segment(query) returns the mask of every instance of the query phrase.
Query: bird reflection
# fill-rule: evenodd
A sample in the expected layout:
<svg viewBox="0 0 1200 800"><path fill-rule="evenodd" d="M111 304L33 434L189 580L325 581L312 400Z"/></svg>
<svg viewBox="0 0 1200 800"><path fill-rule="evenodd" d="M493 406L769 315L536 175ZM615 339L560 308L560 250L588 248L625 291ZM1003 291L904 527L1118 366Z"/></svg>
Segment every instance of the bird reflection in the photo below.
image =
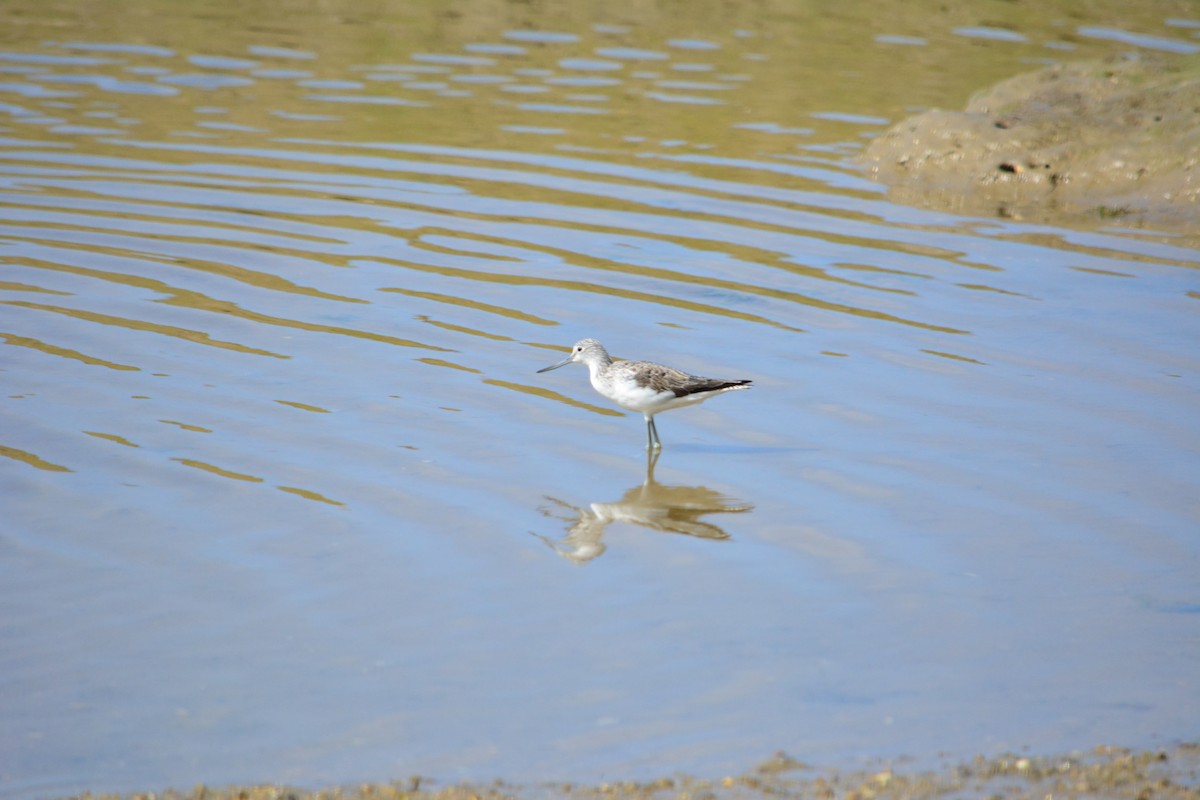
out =
<svg viewBox="0 0 1200 800"><path fill-rule="evenodd" d="M570 523L565 536L556 540L543 536L537 536L560 555L573 562L582 564L602 554L606 548L602 540L606 527L614 521L644 526L661 532L682 534L705 539L726 540L731 537L722 528L700 518L713 513L739 513L751 510L753 506L726 497L714 490L701 486L670 486L661 484L654 478L654 470L660 451L652 451L648 457L644 482L629 489L618 501L605 503L595 502L583 509L552 497L546 498L567 513L557 513L552 509L542 509L545 515Z"/></svg>

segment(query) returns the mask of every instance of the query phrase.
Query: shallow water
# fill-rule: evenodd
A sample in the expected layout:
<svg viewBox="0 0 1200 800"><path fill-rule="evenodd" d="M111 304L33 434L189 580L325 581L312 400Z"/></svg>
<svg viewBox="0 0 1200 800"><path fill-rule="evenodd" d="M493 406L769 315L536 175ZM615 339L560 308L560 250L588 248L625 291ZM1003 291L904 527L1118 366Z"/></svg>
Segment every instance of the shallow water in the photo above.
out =
<svg viewBox="0 0 1200 800"><path fill-rule="evenodd" d="M436 14L359 6L143 2L92 17L71 3L9 4L0 52L0 451L5 518L0 536L0 794L17 798L246 780L320 784L404 776L588 780L744 769L778 749L811 763L1117 744L1143 746L1200 736L1200 433L1200 252L1193 238L1110 226L1076 230L897 207L849 161L867 139L915 108L960 105L986 83L1054 59L1200 47L1200 23L1170 3L1118 19L1064 5L1033 21L999 5L845 4L804 15L786 5L599 8L581 4L560 12L466 4ZM616 356L658 359L693 372L754 379L755 389L659 417L665 452L647 463L642 420L607 406L576 367L535 375L583 336L599 337Z"/></svg>

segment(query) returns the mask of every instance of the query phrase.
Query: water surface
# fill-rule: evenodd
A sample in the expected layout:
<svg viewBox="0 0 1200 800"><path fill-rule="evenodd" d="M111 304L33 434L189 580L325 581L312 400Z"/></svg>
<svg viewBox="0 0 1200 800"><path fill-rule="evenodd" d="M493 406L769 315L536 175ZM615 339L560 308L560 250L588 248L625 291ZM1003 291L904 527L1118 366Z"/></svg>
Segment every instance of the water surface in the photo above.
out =
<svg viewBox="0 0 1200 800"><path fill-rule="evenodd" d="M314 785L422 774L442 779L589 780L742 770L779 749L810 763L1169 742L1200 736L1200 507L1199 503L1200 253L1193 236L1154 233L1117 220L1072 229L934 213L895 205L850 162L869 137L923 106L960 107L972 90L1045 62L1199 43L1187 3L1080 17L1062 2L1036 20L1016 9L851 3L809 14L785 5L573 8L537 15L522 4L383 12L364 5L165 4L142 0L113 15L84 16L74 4L10 3L0 46L0 462L5 521L0 529L0 793L13 799L256 780ZM583 336L599 337L616 356L662 360L697 373L754 379L755 389L660 417L664 454L647 463L642 420L606 405L578 367L537 375Z"/></svg>

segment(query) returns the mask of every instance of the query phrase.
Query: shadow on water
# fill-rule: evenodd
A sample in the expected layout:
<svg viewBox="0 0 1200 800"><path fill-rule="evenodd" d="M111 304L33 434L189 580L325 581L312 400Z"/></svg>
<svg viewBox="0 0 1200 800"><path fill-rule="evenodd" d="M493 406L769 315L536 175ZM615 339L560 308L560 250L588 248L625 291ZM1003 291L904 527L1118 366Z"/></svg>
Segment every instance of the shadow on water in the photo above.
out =
<svg viewBox="0 0 1200 800"><path fill-rule="evenodd" d="M569 523L566 535L557 540L533 533L562 557L577 564L585 563L605 553L604 534L611 523L623 523L640 526L657 532L680 534L708 540L726 541L731 537L722 527L701 518L710 514L750 512L754 506L727 497L705 486L663 485L655 479L653 472L662 451L654 450L647 453L646 470L643 482L628 489L619 500L611 502L592 502L586 507L578 507L552 496L545 499L575 515L558 513L552 508L541 509L543 514Z"/></svg>

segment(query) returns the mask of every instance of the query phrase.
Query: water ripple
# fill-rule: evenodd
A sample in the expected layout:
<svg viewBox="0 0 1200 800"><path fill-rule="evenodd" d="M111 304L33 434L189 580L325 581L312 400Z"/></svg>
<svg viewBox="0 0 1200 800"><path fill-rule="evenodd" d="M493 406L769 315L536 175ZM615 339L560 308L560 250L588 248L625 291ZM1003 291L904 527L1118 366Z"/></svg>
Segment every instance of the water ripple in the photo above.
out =
<svg viewBox="0 0 1200 800"><path fill-rule="evenodd" d="M875 752L985 746L1095 715L1095 696L1155 705L1133 722L1163 736L1188 728L1170 694L1194 682L1195 646L1164 656L1154 642L1186 640L1171 609L1193 608L1195 424L1200 259L1192 237L1113 227L1080 229L963 217L895 204L847 158L902 109L892 94L916 71L915 105L963 89L963 78L922 64L968 48L978 71L998 75L1056 32L1001 27L908 36L890 16L838 31L839 17L755 30L733 5L728 28L578 23L566 11L542 31L519 15L497 26L447 14L422 27L372 30L350 4L314 37L295 35L308 17L159 37L99 27L92 42L6 44L0 147L1 478L6 484L2 583L24 611L5 617L6 739L17 743L18 789L54 779L61 795L253 776L317 784L384 770L549 777L562 765L612 774L670 752L670 769L708 768L713 749L843 753L828 741L869 742ZM690 372L754 379L754 390L659 419L667 449L658 463L643 458L644 421L601 400L582 370L535 373L585 335L601 337L617 357L662 359ZM126 764L129 753L145 754L132 779L96 786L96 763ZM1081 51L1116 39L1080 18ZM622 675L620 697L586 685L590 674ZM1028 652L1053 652L1050 671L1020 661ZM878 725L884 706L906 719L903 730ZM1086 735L1129 731L1127 715ZM718 529L697 515L733 510ZM927 666L952 664L950 686ZM964 651L1002 655L966 665ZM896 654L881 679L879 649ZM1013 692L1036 700L1014 712Z"/></svg>

